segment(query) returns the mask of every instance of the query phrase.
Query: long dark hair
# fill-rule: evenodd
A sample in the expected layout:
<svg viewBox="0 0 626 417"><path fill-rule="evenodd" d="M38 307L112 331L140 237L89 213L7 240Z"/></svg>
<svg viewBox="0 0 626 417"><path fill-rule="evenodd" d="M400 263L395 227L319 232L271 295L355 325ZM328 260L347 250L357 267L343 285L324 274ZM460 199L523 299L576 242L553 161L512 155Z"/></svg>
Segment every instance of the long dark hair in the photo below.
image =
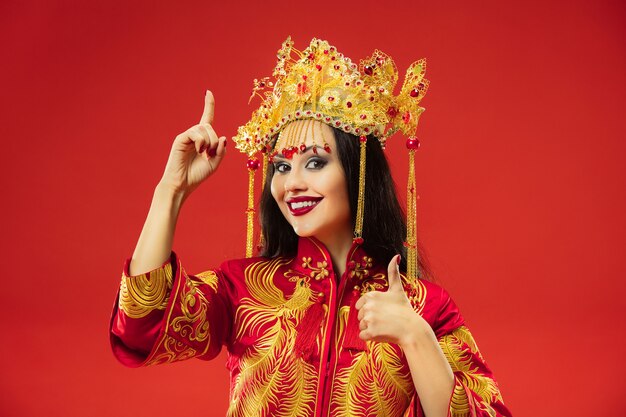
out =
<svg viewBox="0 0 626 417"><path fill-rule="evenodd" d="M364 218L363 225L364 251L378 263L386 266L397 253L402 255L400 269L406 272L406 249L404 245L406 234L405 215L397 198L395 186L386 157L378 140L370 134L366 147L366 172ZM275 168L270 163L260 202L260 217L264 243L261 253L264 257L295 256L297 249L298 237L280 210L271 193L271 183ZM351 213L352 224L354 227L356 217L358 194L360 147L359 138L333 127L340 162L345 173ZM430 280L432 275L421 246L418 246L418 267L420 278Z"/></svg>

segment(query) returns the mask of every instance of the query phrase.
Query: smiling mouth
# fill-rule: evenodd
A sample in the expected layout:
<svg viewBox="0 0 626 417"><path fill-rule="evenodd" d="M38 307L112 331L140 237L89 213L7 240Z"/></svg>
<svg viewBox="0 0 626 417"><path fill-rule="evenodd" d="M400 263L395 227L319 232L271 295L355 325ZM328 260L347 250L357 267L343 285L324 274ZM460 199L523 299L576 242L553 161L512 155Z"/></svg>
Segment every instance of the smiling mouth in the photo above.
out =
<svg viewBox="0 0 626 417"><path fill-rule="evenodd" d="M309 212L315 208L318 203L323 199L321 198L317 199L311 199L291 201L287 202L289 210L292 215L297 216L303 215Z"/></svg>

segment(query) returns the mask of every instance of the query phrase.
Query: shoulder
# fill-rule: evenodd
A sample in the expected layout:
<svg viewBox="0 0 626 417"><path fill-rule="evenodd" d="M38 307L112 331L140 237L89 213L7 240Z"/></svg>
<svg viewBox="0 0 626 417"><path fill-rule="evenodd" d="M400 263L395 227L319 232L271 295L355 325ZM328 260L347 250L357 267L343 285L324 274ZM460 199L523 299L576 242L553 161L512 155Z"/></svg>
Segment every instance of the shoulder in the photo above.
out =
<svg viewBox="0 0 626 417"><path fill-rule="evenodd" d="M425 301L422 315L432 327L437 337L444 335L464 324L464 320L458 307L446 289L435 283L423 280L419 280L425 291Z"/></svg>

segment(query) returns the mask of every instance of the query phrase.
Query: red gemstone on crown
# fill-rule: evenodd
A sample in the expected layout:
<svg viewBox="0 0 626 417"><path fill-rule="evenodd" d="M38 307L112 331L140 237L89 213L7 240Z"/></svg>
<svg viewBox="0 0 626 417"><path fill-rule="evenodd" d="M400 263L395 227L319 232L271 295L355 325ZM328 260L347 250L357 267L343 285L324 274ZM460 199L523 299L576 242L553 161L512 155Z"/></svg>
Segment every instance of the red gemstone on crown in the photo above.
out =
<svg viewBox="0 0 626 417"><path fill-rule="evenodd" d="M335 124L338 128L341 124L341 122L340 121L336 121Z"/></svg>
<svg viewBox="0 0 626 417"><path fill-rule="evenodd" d="M419 96L420 92L418 89L412 89L409 94L410 94L411 97L415 97L414 98Z"/></svg>
<svg viewBox="0 0 626 417"><path fill-rule="evenodd" d="M363 135L361 136L360 137L360 142L366 142L367 140L367 136Z"/></svg>
<svg viewBox="0 0 626 417"><path fill-rule="evenodd" d="M406 143L406 147L409 149L416 150L419 148L420 144L419 140L416 138L412 137L412 138L407 139Z"/></svg>
<svg viewBox="0 0 626 417"><path fill-rule="evenodd" d="M328 101L332 101L330 102L334 101L335 98L333 96L329 96L328 99Z"/></svg>
<svg viewBox="0 0 626 417"><path fill-rule="evenodd" d="M367 115L363 114L361 114L360 117L363 121L364 120L367 118Z"/></svg>
<svg viewBox="0 0 626 417"><path fill-rule="evenodd" d="M373 74L373 70L372 66L368 66L370 65L364 67L364 73L369 76L371 76Z"/></svg>
<svg viewBox="0 0 626 417"><path fill-rule="evenodd" d="M322 67L321 65L317 64L316 67L317 70L320 71L321 71Z"/></svg>
<svg viewBox="0 0 626 417"><path fill-rule="evenodd" d="M251 158L249 159L248 159L246 164L248 169L253 170L255 170L259 168L259 160L255 158Z"/></svg>
<svg viewBox="0 0 626 417"><path fill-rule="evenodd" d="M394 107L390 107L387 111L387 115L391 118L393 118L397 115L398 111L399 110Z"/></svg>
<svg viewBox="0 0 626 417"><path fill-rule="evenodd" d="M349 109L350 108L352 107L352 103L351 102L347 102L346 105Z"/></svg>

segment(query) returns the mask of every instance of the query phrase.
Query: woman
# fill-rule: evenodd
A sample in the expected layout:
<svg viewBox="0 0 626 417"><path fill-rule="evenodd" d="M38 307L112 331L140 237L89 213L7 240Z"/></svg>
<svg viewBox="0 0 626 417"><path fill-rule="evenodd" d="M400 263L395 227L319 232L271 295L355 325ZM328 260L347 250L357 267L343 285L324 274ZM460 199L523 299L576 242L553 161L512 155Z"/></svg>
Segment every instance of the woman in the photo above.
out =
<svg viewBox="0 0 626 417"><path fill-rule="evenodd" d="M215 99L207 91L202 121L175 138L164 175L155 191L152 205L132 259L126 262L118 301L111 324L111 340L115 355L124 365L137 366L170 362L196 357L207 360L217 356L223 344L228 348L231 386L230 416L296 415L301 416L341 416L464 415L481 416L508 415L496 384L454 303L442 288L426 280L427 274L418 254L412 255L410 224L407 251L403 246L405 227L383 150L376 111L391 104L402 110L402 100L390 102L381 84L364 83L359 75L388 77L388 58L379 52L369 66L359 69L327 43L314 39L309 48L288 62L292 46L289 39L280 50L275 83L259 82L274 88L252 119L234 138L238 148L252 155L261 148L269 165L261 203L263 246L262 256L224 262L219 268L193 276L186 273L171 247L179 209L190 194L217 169L225 153L226 137L218 137L212 126ZM406 124L424 109L416 107L400 118ZM251 177L259 164L251 157L249 165ZM354 136L348 131L360 131L369 135ZM366 124L367 117L377 119L375 124ZM406 97L414 97L409 88Z"/></svg>

